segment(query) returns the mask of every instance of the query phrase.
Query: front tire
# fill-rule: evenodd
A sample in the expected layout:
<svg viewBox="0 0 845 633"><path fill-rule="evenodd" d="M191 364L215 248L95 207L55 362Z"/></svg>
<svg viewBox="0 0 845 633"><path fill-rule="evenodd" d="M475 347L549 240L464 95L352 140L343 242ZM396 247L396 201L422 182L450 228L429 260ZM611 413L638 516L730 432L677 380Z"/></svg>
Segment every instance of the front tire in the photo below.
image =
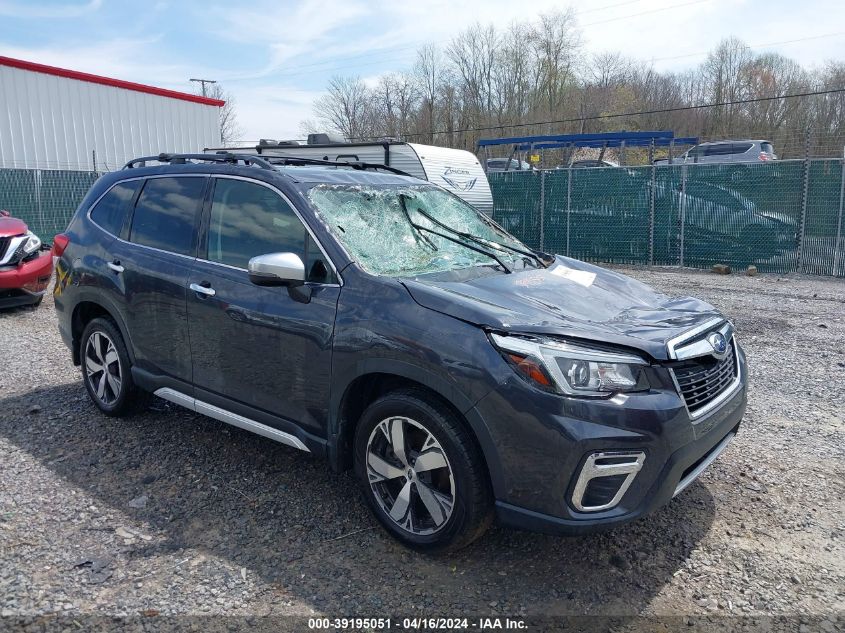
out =
<svg viewBox="0 0 845 633"><path fill-rule="evenodd" d="M481 536L493 520L493 497L484 462L471 434L451 410L436 398L420 390L408 389L390 393L378 399L365 410L357 427L354 444L355 470L363 486L363 493L372 512L389 533L407 546L422 551L454 551L467 545Z"/></svg>
<svg viewBox="0 0 845 633"><path fill-rule="evenodd" d="M145 408L150 396L135 385L131 375L131 362L123 339L114 322L107 318L95 318L88 323L80 339L80 358L84 384L91 400L106 415L118 417L130 414Z"/></svg>

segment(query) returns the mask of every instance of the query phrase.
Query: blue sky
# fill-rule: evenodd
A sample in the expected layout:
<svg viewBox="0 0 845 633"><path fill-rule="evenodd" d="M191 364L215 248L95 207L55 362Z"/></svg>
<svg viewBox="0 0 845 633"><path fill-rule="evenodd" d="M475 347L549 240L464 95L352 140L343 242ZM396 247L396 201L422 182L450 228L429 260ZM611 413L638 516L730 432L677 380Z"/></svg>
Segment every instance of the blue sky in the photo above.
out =
<svg viewBox="0 0 845 633"><path fill-rule="evenodd" d="M0 54L177 90L193 91L189 77L215 78L236 97L238 116L246 139L300 137L300 122L312 117L311 105L333 74L357 74L372 82L385 72L410 68L417 47L430 42L445 44L456 33L476 21L504 26L514 20L529 19L554 7L575 7L587 52L614 50L644 60L653 60L656 68L678 70L700 63L706 51L727 35L739 36L758 51L773 50L789 55L808 67L821 65L827 59L845 59L845 3L841 0L601 0L570 2L566 0L466 0L401 1L321 0L229 2L155 1L144 4L103 0L56 2L0 0Z"/></svg>

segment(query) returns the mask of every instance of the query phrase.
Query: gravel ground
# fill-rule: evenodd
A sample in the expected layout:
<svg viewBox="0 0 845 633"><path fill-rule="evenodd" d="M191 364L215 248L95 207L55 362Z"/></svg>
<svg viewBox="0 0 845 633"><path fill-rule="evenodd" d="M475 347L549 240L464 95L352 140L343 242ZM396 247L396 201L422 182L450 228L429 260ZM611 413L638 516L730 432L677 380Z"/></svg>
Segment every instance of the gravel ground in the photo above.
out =
<svg viewBox="0 0 845 633"><path fill-rule="evenodd" d="M0 615L22 624L47 621L56 615L167 616L214 614L261 616L511 615L522 616L571 614L788 616L788 622L811 621L822 631L841 630L845 588L843 489L843 369L845 365L845 283L838 280L791 276L725 277L694 271L632 269L624 271L671 294L702 296L732 317L750 361L752 384L746 421L732 445L684 494L650 517L606 533L578 538L559 538L495 528L473 546L448 557L423 556L404 549L378 529L360 501L352 475L331 473L323 461L160 401L148 413L120 420L103 417L90 402L56 328L51 298L37 308L0 312Z"/></svg>

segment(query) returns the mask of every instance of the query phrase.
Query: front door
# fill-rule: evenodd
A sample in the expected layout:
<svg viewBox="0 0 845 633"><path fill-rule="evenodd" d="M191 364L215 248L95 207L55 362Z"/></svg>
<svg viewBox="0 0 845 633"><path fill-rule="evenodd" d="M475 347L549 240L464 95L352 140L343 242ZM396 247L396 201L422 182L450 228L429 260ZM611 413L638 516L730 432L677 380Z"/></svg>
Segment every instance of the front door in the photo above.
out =
<svg viewBox="0 0 845 633"><path fill-rule="evenodd" d="M335 272L288 201L273 187L254 181L222 177L215 179L203 233L207 236L189 275L187 303L196 399L284 429L292 421L310 433L325 438L326 409L329 398L333 328L340 289ZM262 287L250 283L246 266L252 257L275 252L294 252L305 261L312 293L309 303L301 303L284 287Z"/></svg>

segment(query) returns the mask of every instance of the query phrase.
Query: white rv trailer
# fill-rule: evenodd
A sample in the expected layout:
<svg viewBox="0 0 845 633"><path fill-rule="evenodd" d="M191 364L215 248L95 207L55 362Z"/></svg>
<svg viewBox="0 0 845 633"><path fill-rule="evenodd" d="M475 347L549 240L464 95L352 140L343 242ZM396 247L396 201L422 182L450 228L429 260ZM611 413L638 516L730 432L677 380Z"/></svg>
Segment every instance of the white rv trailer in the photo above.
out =
<svg viewBox="0 0 845 633"><path fill-rule="evenodd" d="M293 142L281 142L262 140L257 146L246 148L218 148L234 152L253 152L270 157L275 156L299 157L331 161L356 161L386 165L405 172L412 176L432 182L452 192L485 214L492 215L493 209L492 196L487 178L477 157L468 151L421 144L392 141L361 143L337 143L297 144ZM205 151L220 151L213 148ZM325 135L314 135L324 139Z"/></svg>

